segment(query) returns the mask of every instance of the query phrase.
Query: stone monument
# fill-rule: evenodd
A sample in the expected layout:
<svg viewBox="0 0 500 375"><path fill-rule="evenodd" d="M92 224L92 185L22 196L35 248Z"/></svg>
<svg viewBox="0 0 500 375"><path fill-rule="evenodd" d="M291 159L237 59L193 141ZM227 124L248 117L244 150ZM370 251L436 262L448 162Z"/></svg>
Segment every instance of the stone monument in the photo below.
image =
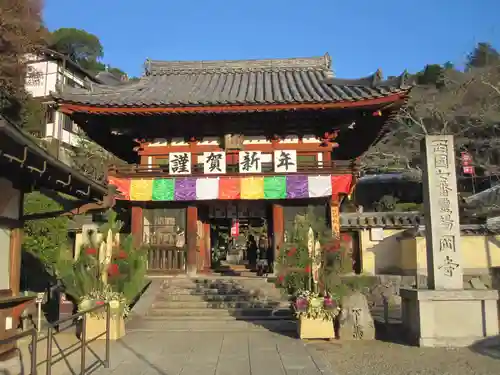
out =
<svg viewBox="0 0 500 375"><path fill-rule="evenodd" d="M425 136L422 142L422 151L425 161L423 179L425 218L425 233L427 252L428 289L401 288L403 326L408 334L410 340L426 347L446 346L451 347L459 347L468 346L479 340L499 334L499 327L497 301L499 297L497 290L463 290L463 271L460 245L460 228L454 145L453 136L445 135Z"/></svg>

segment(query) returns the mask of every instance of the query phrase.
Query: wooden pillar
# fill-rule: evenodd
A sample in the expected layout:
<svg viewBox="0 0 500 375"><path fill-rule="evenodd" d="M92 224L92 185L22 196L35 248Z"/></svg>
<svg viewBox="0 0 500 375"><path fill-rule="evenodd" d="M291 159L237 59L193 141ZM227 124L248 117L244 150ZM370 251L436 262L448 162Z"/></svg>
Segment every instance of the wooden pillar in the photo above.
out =
<svg viewBox="0 0 500 375"><path fill-rule="evenodd" d="M197 269L197 229L198 211L197 206L193 205L187 207L186 239L187 249L187 273L192 276L196 275Z"/></svg>
<svg viewBox="0 0 500 375"><path fill-rule="evenodd" d="M278 260L279 253L282 247L284 239L284 219L283 206L276 204L272 204L272 221L273 239L274 261Z"/></svg>
<svg viewBox="0 0 500 375"><path fill-rule="evenodd" d="M204 239L203 237L204 245L204 252L205 250L204 257L205 255L204 270L205 272L209 272L211 268L211 234L210 223L206 222L203 225L203 229Z"/></svg>
<svg viewBox="0 0 500 375"><path fill-rule="evenodd" d="M10 243L10 281L10 289L13 296L20 294L21 269L21 262L22 232L22 228L16 228L11 230Z"/></svg>
<svg viewBox="0 0 500 375"><path fill-rule="evenodd" d="M332 235L336 238L340 238L340 203L339 196L337 195L332 195L330 203L330 215L331 219Z"/></svg>
<svg viewBox="0 0 500 375"><path fill-rule="evenodd" d="M140 246L143 242L143 208L138 206L133 206L131 212L131 231L134 241L134 246Z"/></svg>

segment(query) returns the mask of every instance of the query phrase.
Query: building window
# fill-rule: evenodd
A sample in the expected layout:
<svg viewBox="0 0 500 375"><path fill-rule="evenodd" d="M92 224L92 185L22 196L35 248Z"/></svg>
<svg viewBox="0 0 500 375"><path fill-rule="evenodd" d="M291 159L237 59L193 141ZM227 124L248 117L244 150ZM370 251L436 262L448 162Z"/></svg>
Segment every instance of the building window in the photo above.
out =
<svg viewBox="0 0 500 375"><path fill-rule="evenodd" d="M48 105L47 104L45 111L45 119L46 123L54 123L54 121L55 109Z"/></svg>
<svg viewBox="0 0 500 375"><path fill-rule="evenodd" d="M309 167L309 168L313 167L317 167L317 156L316 154L312 155L305 155L297 154L297 165L301 167Z"/></svg>
<svg viewBox="0 0 500 375"><path fill-rule="evenodd" d="M154 159L155 161L154 165L155 164L161 167L168 167L169 163L168 162L168 157L157 158L157 157Z"/></svg>
<svg viewBox="0 0 500 375"><path fill-rule="evenodd" d="M67 131L69 132L73 132L73 123L72 119L68 116L64 114L63 115L63 123L62 128Z"/></svg>

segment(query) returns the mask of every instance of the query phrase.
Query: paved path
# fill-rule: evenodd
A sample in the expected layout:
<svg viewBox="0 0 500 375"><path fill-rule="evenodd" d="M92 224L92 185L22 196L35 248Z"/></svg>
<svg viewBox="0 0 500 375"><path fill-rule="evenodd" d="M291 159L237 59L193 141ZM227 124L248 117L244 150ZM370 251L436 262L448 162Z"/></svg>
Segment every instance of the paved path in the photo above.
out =
<svg viewBox="0 0 500 375"><path fill-rule="evenodd" d="M68 333L54 334L52 345L52 366L51 371L52 375L73 375L80 374L81 366L81 341L74 334ZM18 342L18 346L17 357L13 358L7 362L0 365L0 375L25 375L30 374L31 348L31 339L24 339ZM97 340L88 344L86 351L85 366L87 373L100 368L105 358L105 340ZM47 337L40 337L37 344L37 375L46 375L47 357Z"/></svg>
<svg viewBox="0 0 500 375"><path fill-rule="evenodd" d="M110 369L100 369L94 374L99 375L117 374L144 375L248 375L333 375L322 353L298 340L270 332L248 333L183 332L163 333L132 332L122 340L114 344L112 348Z"/></svg>

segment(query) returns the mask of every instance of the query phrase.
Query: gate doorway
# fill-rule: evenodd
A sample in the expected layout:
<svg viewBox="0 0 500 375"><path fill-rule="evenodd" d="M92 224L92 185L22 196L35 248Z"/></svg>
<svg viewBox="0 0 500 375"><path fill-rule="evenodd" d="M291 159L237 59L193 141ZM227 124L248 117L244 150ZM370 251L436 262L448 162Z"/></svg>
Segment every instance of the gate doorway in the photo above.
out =
<svg viewBox="0 0 500 375"><path fill-rule="evenodd" d="M215 202L209 206L209 218L210 228L212 269L224 273L241 274L245 272L255 272L258 260L264 263L267 259L270 245L268 240L270 205L263 201L231 201L229 202Z"/></svg>
<svg viewBox="0 0 500 375"><path fill-rule="evenodd" d="M148 248L148 273L184 273L186 270L186 240L185 236L186 220L186 208L180 207L158 208L148 208L143 210L143 242Z"/></svg>

